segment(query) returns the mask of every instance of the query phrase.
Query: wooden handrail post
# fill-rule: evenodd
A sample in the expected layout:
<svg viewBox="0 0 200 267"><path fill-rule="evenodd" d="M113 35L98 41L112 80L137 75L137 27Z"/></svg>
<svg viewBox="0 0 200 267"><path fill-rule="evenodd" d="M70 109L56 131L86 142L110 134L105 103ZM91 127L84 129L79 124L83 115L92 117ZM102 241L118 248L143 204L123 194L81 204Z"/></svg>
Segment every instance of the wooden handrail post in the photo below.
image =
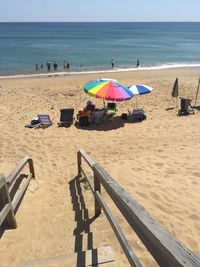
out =
<svg viewBox="0 0 200 267"><path fill-rule="evenodd" d="M79 150L77 153L77 157L78 171L78 177L80 178L82 176L81 165L81 154Z"/></svg>
<svg viewBox="0 0 200 267"><path fill-rule="evenodd" d="M29 158L28 160L30 173L32 174L32 178L35 178L35 174L33 162L32 158Z"/></svg>
<svg viewBox="0 0 200 267"><path fill-rule="evenodd" d="M96 173L93 171L94 175L94 191L99 191L97 192L101 193L101 184L98 178ZM96 198L94 198L95 210L95 217L98 217L101 213L101 206Z"/></svg>
<svg viewBox="0 0 200 267"><path fill-rule="evenodd" d="M9 228L16 228L17 226L17 225L13 209L9 193L8 186L4 177L0 176L1 185L2 187L0 189L0 207L2 207L2 208L7 204L9 204L10 205L9 212L8 212L6 217L3 223L3 225ZM4 186L3 184L4 182Z"/></svg>

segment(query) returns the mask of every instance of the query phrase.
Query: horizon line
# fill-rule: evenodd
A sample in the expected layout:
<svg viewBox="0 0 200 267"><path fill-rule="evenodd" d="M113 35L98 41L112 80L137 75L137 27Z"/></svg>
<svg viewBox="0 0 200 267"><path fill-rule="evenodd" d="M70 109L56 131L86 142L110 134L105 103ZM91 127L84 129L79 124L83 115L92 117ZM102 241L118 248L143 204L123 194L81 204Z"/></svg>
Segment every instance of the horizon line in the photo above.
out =
<svg viewBox="0 0 200 267"><path fill-rule="evenodd" d="M177 21L158 21L154 20L156 21L0 21L0 23L199 23L200 21L183 21L185 20Z"/></svg>

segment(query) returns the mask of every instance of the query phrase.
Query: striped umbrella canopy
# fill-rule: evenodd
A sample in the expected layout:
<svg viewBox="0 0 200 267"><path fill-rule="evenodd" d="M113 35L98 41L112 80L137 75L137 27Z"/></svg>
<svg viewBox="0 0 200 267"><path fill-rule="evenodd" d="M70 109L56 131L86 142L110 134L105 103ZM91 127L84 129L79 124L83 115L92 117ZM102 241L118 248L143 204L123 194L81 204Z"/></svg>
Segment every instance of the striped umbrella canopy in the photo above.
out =
<svg viewBox="0 0 200 267"><path fill-rule="evenodd" d="M133 93L125 86L119 83L115 80L109 79L102 79L104 78L93 81L91 81L85 84L84 89L85 92L94 97L99 98L106 100L113 101L118 101L118 102L127 100L132 98L133 97Z"/></svg>
<svg viewBox="0 0 200 267"><path fill-rule="evenodd" d="M127 87L129 88L129 89L133 94L134 95L140 95L149 93L154 89L151 87L146 85L136 84L132 86Z"/></svg>
<svg viewBox="0 0 200 267"><path fill-rule="evenodd" d="M127 87L129 88L129 89L133 94L134 96L150 93L153 89L153 88L146 85L136 84L132 86ZM138 108L137 96L136 99L136 107Z"/></svg>

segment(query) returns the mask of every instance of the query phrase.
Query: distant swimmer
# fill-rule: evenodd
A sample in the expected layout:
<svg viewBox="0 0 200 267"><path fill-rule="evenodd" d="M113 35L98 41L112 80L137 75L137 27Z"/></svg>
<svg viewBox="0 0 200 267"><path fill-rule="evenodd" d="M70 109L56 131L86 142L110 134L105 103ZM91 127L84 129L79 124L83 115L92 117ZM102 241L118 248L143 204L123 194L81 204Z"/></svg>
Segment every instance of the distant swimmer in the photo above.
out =
<svg viewBox="0 0 200 267"><path fill-rule="evenodd" d="M37 69L35 70L39 70L38 64L37 63L35 68Z"/></svg>
<svg viewBox="0 0 200 267"><path fill-rule="evenodd" d="M63 65L64 70L66 71L67 67L67 63L66 60L64 60Z"/></svg>
<svg viewBox="0 0 200 267"><path fill-rule="evenodd" d="M43 69L43 64L42 65L41 63L40 68Z"/></svg>
<svg viewBox="0 0 200 267"><path fill-rule="evenodd" d="M67 63L67 70L69 70L70 66L70 64L67 60L66 65Z"/></svg>
<svg viewBox="0 0 200 267"><path fill-rule="evenodd" d="M115 63L113 59L112 58L111 63L112 68L114 68Z"/></svg>
<svg viewBox="0 0 200 267"><path fill-rule="evenodd" d="M139 59L137 59L136 67L138 68L140 64L139 61Z"/></svg>
<svg viewBox="0 0 200 267"><path fill-rule="evenodd" d="M46 63L47 67L47 70L50 71L51 69L51 63L48 59L47 65Z"/></svg>
<svg viewBox="0 0 200 267"><path fill-rule="evenodd" d="M57 64L55 61L53 65L55 71L56 70L57 70L58 65Z"/></svg>

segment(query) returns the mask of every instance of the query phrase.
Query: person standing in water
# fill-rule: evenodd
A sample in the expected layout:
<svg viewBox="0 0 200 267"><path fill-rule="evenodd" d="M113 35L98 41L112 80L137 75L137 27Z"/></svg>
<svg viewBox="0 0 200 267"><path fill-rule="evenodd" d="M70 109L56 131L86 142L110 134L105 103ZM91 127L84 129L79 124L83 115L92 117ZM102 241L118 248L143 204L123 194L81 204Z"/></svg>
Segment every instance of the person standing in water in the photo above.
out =
<svg viewBox="0 0 200 267"><path fill-rule="evenodd" d="M111 65L114 70L114 67L115 63L113 59L111 61Z"/></svg>
<svg viewBox="0 0 200 267"><path fill-rule="evenodd" d="M139 59L137 59L136 67L138 68L140 64L139 61Z"/></svg>
<svg viewBox="0 0 200 267"><path fill-rule="evenodd" d="M70 67L70 63L67 61L66 60L67 67L67 71L69 71Z"/></svg>
<svg viewBox="0 0 200 267"><path fill-rule="evenodd" d="M66 59L65 61L64 59L63 66L63 67L66 72L67 66Z"/></svg>
<svg viewBox="0 0 200 267"><path fill-rule="evenodd" d="M47 64L47 71L50 71L51 69L51 64L50 60L48 60L46 66Z"/></svg>

